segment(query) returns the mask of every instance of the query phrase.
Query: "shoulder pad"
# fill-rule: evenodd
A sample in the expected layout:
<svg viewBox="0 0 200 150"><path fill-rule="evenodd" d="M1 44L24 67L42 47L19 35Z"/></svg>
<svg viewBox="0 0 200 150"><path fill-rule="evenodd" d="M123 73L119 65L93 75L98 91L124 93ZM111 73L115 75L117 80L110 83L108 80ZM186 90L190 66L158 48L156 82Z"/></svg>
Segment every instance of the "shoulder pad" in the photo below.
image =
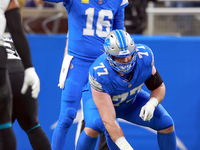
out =
<svg viewBox="0 0 200 150"><path fill-rule="evenodd" d="M95 89L99 91L103 91L103 90L102 86L107 84L107 80L109 79L108 74L109 74L107 69L104 64L102 60L101 62L102 58L101 60L100 58L96 60L90 68L89 71L89 79L91 86L95 88ZM101 61L98 61L99 60Z"/></svg>
<svg viewBox="0 0 200 150"><path fill-rule="evenodd" d="M97 90L99 91L103 91L102 86L98 81L89 74L89 81L92 87Z"/></svg>
<svg viewBox="0 0 200 150"><path fill-rule="evenodd" d="M121 6L125 4L129 3L128 0L122 0L120 7Z"/></svg>
<svg viewBox="0 0 200 150"><path fill-rule="evenodd" d="M154 64L154 56L152 51L148 46L141 44L137 44L136 47L137 59L141 59L144 63L144 64L148 66L149 65L153 66Z"/></svg>

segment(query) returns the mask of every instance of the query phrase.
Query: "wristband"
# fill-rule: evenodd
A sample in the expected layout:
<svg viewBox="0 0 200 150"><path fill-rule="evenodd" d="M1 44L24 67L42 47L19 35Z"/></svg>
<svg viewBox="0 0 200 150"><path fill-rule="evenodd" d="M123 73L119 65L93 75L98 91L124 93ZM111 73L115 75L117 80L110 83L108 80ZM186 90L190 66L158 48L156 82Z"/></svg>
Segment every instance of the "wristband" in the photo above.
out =
<svg viewBox="0 0 200 150"><path fill-rule="evenodd" d="M127 141L123 135L122 137L118 138L115 143L120 149L121 150L134 150L131 146Z"/></svg>
<svg viewBox="0 0 200 150"><path fill-rule="evenodd" d="M157 106L159 103L158 99L154 97L152 97L150 98L148 103L150 103L156 107L157 107Z"/></svg>

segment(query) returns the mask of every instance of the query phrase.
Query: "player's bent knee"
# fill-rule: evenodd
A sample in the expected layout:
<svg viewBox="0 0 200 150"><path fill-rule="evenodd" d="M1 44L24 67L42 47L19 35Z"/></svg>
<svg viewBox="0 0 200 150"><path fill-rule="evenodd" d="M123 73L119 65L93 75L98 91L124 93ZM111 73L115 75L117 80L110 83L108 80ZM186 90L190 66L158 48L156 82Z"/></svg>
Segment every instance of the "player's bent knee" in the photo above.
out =
<svg viewBox="0 0 200 150"><path fill-rule="evenodd" d="M89 136L94 138L98 137L100 133L99 132L87 127L85 128L84 129L85 133Z"/></svg>
<svg viewBox="0 0 200 150"><path fill-rule="evenodd" d="M172 126L165 129L157 131L162 134L166 134L170 133L174 131L174 126Z"/></svg>
<svg viewBox="0 0 200 150"><path fill-rule="evenodd" d="M158 125L159 123L158 131L166 129L170 127L174 126L174 122L172 118L168 115L164 115L160 117L159 121Z"/></svg>
<svg viewBox="0 0 200 150"><path fill-rule="evenodd" d="M101 119L102 118L95 118L97 119L93 119L89 121L86 121L85 127L90 128L96 131L101 134L105 129L105 127Z"/></svg>
<svg viewBox="0 0 200 150"><path fill-rule="evenodd" d="M68 108L66 111L66 114L60 114L59 120L59 124L60 122L64 127L68 128L72 125L73 121L75 118L77 113L76 109L72 108Z"/></svg>
<svg viewBox="0 0 200 150"><path fill-rule="evenodd" d="M74 119L75 119L77 112L77 110L73 108L68 108L66 111L66 115L71 118Z"/></svg>
<svg viewBox="0 0 200 150"><path fill-rule="evenodd" d="M97 118L96 120L95 118L95 122L96 128L99 130L96 130L100 132L98 133L102 133L105 129L105 127L103 123L101 118Z"/></svg>
<svg viewBox="0 0 200 150"><path fill-rule="evenodd" d="M101 119L102 118L96 118L96 119L92 121L89 123L86 122L86 126L87 126L95 130L96 131L97 131L101 134L105 129L105 127Z"/></svg>

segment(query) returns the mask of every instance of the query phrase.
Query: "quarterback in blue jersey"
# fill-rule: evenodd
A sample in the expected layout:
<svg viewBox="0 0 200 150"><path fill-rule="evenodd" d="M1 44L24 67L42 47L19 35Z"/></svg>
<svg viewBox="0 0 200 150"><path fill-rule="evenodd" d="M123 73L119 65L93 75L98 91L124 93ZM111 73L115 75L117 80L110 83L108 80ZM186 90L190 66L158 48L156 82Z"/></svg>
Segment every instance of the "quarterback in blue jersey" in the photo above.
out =
<svg viewBox="0 0 200 150"><path fill-rule="evenodd" d="M107 142L110 149L133 150L132 146L127 141L124 136L123 132L116 120L116 118L121 118L135 124L152 128L157 131L158 145L161 150L176 150L176 139L174 126L174 122L170 116L160 103L163 99L165 95L165 86L162 79L154 65L154 59L152 51L148 46L141 44L135 44L128 33L122 30L113 30L106 39L104 45L105 53L96 59L96 60L89 69L89 81L83 90L83 102L84 118L86 123L84 129L79 137L77 145L77 150L93 150L98 137L105 129L107 133ZM145 84L151 92L150 94L141 88ZM110 146L109 144L110 139L116 143Z"/></svg>
<svg viewBox="0 0 200 150"><path fill-rule="evenodd" d="M53 133L52 142L52 150L62 150L64 146L66 139L66 135L76 116L79 107L82 94L82 89L88 81L88 74L89 68L96 58L102 54L103 44L106 37L112 29L124 29L124 7L128 5L128 0L64 0L44 0L51 2L62 2L67 11L68 15L68 42L67 51L63 61L62 67L59 80L59 86L62 90L61 105L61 109L59 117L58 123Z"/></svg>

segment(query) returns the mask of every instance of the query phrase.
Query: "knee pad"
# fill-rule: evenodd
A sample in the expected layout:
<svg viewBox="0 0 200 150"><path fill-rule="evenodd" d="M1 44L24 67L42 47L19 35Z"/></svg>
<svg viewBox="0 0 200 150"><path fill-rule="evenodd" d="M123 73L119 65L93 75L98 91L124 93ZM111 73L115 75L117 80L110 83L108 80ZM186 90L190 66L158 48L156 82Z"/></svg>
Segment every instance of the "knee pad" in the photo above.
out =
<svg viewBox="0 0 200 150"><path fill-rule="evenodd" d="M157 124L158 128L158 130L162 130L172 126L174 125L173 119L168 115L164 115L162 116L161 116L156 124Z"/></svg>
<svg viewBox="0 0 200 150"><path fill-rule="evenodd" d="M101 118L95 118L97 119L90 121L92 122L87 122L86 120L86 125L84 126L91 128L96 131L100 133L101 134L105 129L105 127L103 123Z"/></svg>
<svg viewBox="0 0 200 150"><path fill-rule="evenodd" d="M98 118L94 120L95 124L95 125L99 131L100 135L105 129L105 127L103 123L101 118Z"/></svg>
<svg viewBox="0 0 200 150"><path fill-rule="evenodd" d="M72 124L74 119L75 119L77 113L76 109L72 108L69 108L67 109L65 115L64 113L60 114L59 120L59 124L60 123L65 127L69 128Z"/></svg>

